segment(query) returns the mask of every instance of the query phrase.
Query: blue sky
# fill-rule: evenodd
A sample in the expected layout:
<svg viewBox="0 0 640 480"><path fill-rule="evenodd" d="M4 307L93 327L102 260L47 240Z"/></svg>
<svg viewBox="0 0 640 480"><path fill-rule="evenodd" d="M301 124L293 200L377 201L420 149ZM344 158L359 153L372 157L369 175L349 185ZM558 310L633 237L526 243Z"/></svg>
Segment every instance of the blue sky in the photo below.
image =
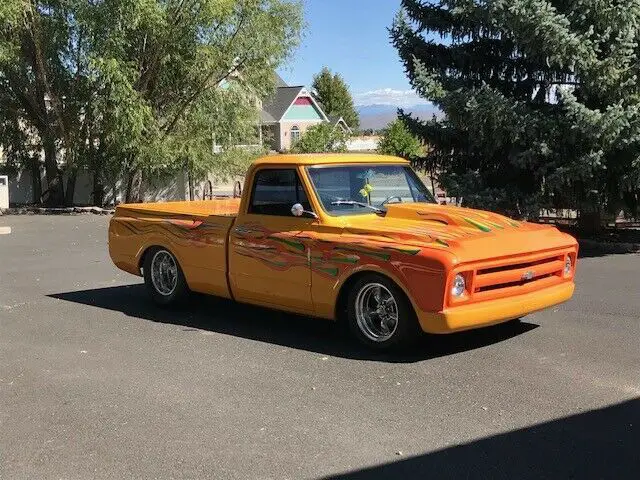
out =
<svg viewBox="0 0 640 480"><path fill-rule="evenodd" d="M387 30L399 8L400 0L303 0L306 27L302 43L290 62L278 71L289 85L310 85L314 74L320 71L323 66L327 66L334 72L340 73L349 85L357 105L384 104L399 106L410 106L424 102L412 92L396 51L390 43Z"/></svg>

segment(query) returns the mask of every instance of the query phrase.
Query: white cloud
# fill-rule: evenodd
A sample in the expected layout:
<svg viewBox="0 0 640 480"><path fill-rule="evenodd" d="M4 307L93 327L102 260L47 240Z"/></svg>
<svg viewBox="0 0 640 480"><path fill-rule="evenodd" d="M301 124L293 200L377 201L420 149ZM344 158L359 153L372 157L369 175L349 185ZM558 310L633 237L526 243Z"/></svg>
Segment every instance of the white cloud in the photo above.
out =
<svg viewBox="0 0 640 480"><path fill-rule="evenodd" d="M390 105L400 107L408 107L418 105L431 104L428 101L418 96L416 92L412 90L399 90L388 88L384 88L365 92L354 93L354 102L356 106L379 105Z"/></svg>

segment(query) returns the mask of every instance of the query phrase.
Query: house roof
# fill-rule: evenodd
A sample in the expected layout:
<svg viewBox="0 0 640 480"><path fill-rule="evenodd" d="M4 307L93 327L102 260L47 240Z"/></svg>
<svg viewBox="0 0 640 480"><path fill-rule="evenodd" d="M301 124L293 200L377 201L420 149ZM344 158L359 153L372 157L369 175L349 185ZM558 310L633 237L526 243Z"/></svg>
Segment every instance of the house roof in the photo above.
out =
<svg viewBox="0 0 640 480"><path fill-rule="evenodd" d="M353 131L351 129L342 116L335 116L329 115L327 117L330 123L334 126L338 125L340 122L345 127L348 132L349 132Z"/></svg>
<svg viewBox="0 0 640 480"><path fill-rule="evenodd" d="M303 86L288 86L284 80L274 71L276 87L275 93L271 97L264 100L260 114L261 123L266 124L279 122L283 117L296 99L306 88ZM318 111L323 119L328 120L328 119L322 108L310 94L305 91L305 95L308 95L314 106Z"/></svg>
<svg viewBox="0 0 640 480"><path fill-rule="evenodd" d="M278 122L283 116L289 107L297 97L304 87L302 86L293 86L289 87L281 87L277 88L274 94L271 98L265 100L262 106L261 119L263 123L269 123Z"/></svg>
<svg viewBox="0 0 640 480"><path fill-rule="evenodd" d="M288 87L288 84L281 78L277 72L274 72L276 82L276 88Z"/></svg>
<svg viewBox="0 0 640 480"><path fill-rule="evenodd" d="M260 112L260 122L263 124L277 123L276 119L268 112L264 109L264 104L263 107L261 111Z"/></svg>

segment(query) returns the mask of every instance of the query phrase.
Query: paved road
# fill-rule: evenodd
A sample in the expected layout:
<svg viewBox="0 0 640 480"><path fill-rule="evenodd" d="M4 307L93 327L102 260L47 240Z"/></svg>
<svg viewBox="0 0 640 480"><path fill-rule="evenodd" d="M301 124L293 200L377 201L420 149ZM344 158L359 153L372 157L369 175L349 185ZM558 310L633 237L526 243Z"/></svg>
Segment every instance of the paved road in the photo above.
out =
<svg viewBox="0 0 640 480"><path fill-rule="evenodd" d="M523 323L446 337L427 338L415 351L396 357L374 356L345 342L332 324L198 297L189 308L168 313L150 304L137 278L116 270L108 260L105 239L108 218L96 216L52 217L3 217L0 226L12 226L12 233L0 236L0 478L211 478L220 479L349 478L639 478L640 449L640 256L585 257L579 265L579 285L575 298L564 306L527 317Z"/></svg>

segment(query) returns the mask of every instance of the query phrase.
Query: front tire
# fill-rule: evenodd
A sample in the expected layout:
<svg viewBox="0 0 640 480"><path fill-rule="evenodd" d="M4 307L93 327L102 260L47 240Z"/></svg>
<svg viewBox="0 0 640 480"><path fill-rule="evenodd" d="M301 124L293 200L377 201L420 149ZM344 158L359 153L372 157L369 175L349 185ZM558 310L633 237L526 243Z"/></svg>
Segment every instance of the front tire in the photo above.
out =
<svg viewBox="0 0 640 480"><path fill-rule="evenodd" d="M408 345L419 338L420 331L415 313L409 301L403 291L393 282L382 275L372 273L361 276L353 285L348 295L347 316L348 325L353 336L360 342L370 348L383 351L396 349Z"/></svg>
<svg viewBox="0 0 640 480"><path fill-rule="evenodd" d="M146 253L143 265L143 273L146 286L152 298L157 304L165 306L178 304L186 298L189 292L185 277L179 264L176 258L169 250L159 247L153 247Z"/></svg>

